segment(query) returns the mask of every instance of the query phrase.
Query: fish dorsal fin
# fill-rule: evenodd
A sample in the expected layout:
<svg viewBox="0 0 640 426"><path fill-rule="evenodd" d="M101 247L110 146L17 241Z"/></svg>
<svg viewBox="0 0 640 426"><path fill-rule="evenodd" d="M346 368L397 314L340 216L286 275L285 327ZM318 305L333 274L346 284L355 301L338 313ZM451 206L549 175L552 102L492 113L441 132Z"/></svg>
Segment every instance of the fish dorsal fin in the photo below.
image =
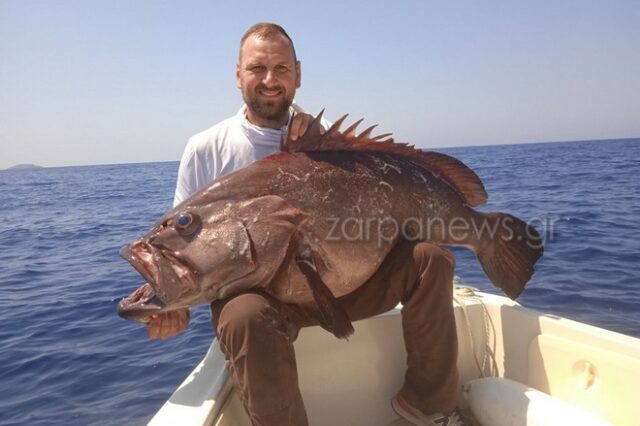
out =
<svg viewBox="0 0 640 426"><path fill-rule="evenodd" d="M372 126L357 134L356 129L362 120L356 122L342 132L338 129L348 116L341 116L330 128L325 131L321 124L323 109L301 136L294 140L288 133L283 139L281 146L282 151L291 152L344 151L376 152L404 157L419 165L446 183L457 192L463 201L468 205L475 206L485 203L487 199L487 194L479 177L462 162L445 154L434 152L424 152L409 144L396 142L391 138L391 134L384 134L373 137L369 136L376 125Z"/></svg>

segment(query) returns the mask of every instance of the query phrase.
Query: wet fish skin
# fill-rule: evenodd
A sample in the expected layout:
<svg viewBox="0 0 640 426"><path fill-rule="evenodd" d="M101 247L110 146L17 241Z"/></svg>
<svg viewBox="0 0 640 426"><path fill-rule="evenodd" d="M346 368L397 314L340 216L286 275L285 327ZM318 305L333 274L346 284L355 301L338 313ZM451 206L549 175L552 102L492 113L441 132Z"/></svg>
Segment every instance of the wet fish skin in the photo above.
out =
<svg viewBox="0 0 640 426"><path fill-rule="evenodd" d="M543 251L540 237L533 227L508 214L476 212L470 205L480 203L487 197L477 176L458 161L442 154L423 155L398 145L357 138L350 129L342 133L331 130L323 137L312 127L298 144L307 144L307 150L292 149L267 157L216 181L164 215L147 234L123 249L122 254L144 277L153 291L145 290L146 300L134 299L136 304L122 301L118 312L128 319L137 319L152 312L163 312L206 303L252 289L260 289L287 303L316 303L327 319L323 326L342 338L352 332L335 302L336 298L352 292L374 274L386 256L400 239L410 238L443 245L468 247L476 253L484 270L493 282L513 299L521 293ZM369 150L334 149L349 138L353 141L372 144ZM479 229L490 229L485 232L463 232L456 223ZM328 287L329 293L318 289L318 285Z"/></svg>

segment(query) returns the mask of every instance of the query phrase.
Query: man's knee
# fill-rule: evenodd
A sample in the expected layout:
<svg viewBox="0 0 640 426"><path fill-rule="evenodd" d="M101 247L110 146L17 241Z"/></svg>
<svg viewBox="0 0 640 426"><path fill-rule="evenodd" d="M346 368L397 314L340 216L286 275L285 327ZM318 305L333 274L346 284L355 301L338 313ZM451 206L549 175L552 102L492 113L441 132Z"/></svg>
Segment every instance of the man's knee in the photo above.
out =
<svg viewBox="0 0 640 426"><path fill-rule="evenodd" d="M456 262L455 257L450 251L435 244L426 242L420 242L414 246L413 251L414 261L421 271L425 269L430 265L433 265L453 270L455 267Z"/></svg>
<svg viewBox="0 0 640 426"><path fill-rule="evenodd" d="M211 305L213 324L219 334L231 328L241 328L260 326L263 315L270 307L270 301L262 295L254 293L246 293L232 297L228 299L214 302Z"/></svg>
<svg viewBox="0 0 640 426"><path fill-rule="evenodd" d="M220 340L237 339L242 340L250 334L256 336L265 336L275 333L289 335L291 326L286 316L279 308L277 302L267 296L257 293L244 293L223 301L216 301L211 304L212 322Z"/></svg>

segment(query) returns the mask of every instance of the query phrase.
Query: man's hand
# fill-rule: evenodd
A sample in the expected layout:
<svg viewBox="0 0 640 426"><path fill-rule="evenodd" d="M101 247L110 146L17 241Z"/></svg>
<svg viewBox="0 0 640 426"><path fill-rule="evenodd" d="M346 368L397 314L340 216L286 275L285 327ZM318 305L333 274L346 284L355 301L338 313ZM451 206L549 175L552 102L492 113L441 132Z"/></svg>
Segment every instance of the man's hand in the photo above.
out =
<svg viewBox="0 0 640 426"><path fill-rule="evenodd" d="M310 114L304 113L296 113L293 118L291 123L289 127L289 137L294 141L304 134L312 122L316 118ZM321 134L324 134L325 130L321 125Z"/></svg>
<svg viewBox="0 0 640 426"><path fill-rule="evenodd" d="M159 339L163 340L174 336L186 330L190 319L190 313L189 309L181 309L178 310L152 315L148 317L147 328L148 337L151 339Z"/></svg>

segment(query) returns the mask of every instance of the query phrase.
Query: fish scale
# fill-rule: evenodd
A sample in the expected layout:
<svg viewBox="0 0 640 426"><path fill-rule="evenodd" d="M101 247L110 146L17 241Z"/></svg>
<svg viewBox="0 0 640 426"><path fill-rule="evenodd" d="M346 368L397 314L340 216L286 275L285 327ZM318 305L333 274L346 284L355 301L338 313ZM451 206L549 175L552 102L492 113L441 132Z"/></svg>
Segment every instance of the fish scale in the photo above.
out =
<svg viewBox="0 0 640 426"><path fill-rule="evenodd" d="M478 177L461 162L444 154L424 152L388 139L368 138L368 132L356 136L353 127L343 134L338 128L344 117L324 133L320 129L320 115L297 141L285 138L281 152L265 158L217 180L164 215L147 234L123 249L122 254L149 282L144 291L139 291L120 302L119 313L126 318L140 320L152 313L164 312L207 303L249 290L264 290L285 303L300 304L316 303L326 322L321 325L339 337L346 337L354 330L335 299L354 291L376 272L387 255L399 241L408 239L448 246L463 246L475 252L484 270L495 285L514 299L521 293L543 251L540 237L533 227L508 214L476 212L473 207L487 200L484 188ZM186 267L191 271L189 282L182 282Z"/></svg>

